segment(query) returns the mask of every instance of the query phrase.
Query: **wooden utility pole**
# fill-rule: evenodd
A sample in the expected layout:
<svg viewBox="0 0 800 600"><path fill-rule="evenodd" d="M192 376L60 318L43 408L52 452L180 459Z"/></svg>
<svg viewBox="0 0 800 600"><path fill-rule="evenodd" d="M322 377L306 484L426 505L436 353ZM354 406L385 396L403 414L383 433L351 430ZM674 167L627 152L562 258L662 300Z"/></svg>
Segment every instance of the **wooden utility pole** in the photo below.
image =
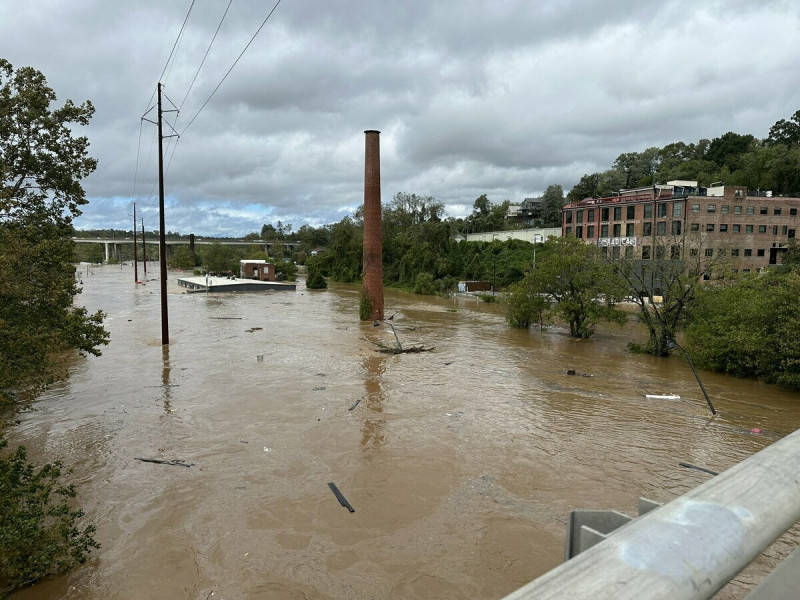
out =
<svg viewBox="0 0 800 600"><path fill-rule="evenodd" d="M142 249L143 258L144 274L144 280L147 281L147 262L146 247L145 232L143 224L143 216L141 219L141 227Z"/></svg>
<svg viewBox="0 0 800 600"><path fill-rule="evenodd" d="M168 311L167 300L167 276L165 230L164 199L163 147L163 134L162 123L163 119L162 100L162 86L159 81L157 85L158 97L157 111L158 143L159 209L159 246L161 314L162 336L162 345L169 345Z"/></svg>
<svg viewBox="0 0 800 600"><path fill-rule="evenodd" d="M136 224L136 207L134 201L133 206L133 222L134 258L134 268L135 284L138 284L138 256L137 247Z"/></svg>

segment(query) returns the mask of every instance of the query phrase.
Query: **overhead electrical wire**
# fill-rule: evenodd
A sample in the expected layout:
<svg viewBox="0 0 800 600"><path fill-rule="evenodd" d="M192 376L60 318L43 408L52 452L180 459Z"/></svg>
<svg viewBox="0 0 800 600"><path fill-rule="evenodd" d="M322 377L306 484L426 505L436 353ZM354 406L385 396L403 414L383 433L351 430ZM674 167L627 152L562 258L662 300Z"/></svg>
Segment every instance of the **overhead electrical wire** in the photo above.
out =
<svg viewBox="0 0 800 600"><path fill-rule="evenodd" d="M210 101L239 61L260 32L279 5L282 0L278 0L273 7L237 58L206 100L197 112L183 129L180 133L181 135L188 129Z"/></svg>
<svg viewBox="0 0 800 600"><path fill-rule="evenodd" d="M233 0L229 0L228 4L214 34L195 74L178 109L180 110L183 106L201 70L210 51L219 32L229 10Z"/></svg>

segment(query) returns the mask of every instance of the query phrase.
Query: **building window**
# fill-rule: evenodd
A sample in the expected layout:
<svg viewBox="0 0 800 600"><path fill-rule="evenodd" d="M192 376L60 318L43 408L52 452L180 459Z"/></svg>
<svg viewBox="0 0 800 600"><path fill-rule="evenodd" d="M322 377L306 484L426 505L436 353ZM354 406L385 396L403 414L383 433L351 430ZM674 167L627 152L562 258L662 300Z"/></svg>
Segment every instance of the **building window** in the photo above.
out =
<svg viewBox="0 0 800 600"><path fill-rule="evenodd" d="M699 213L700 211L700 205L698 204L692 204L692 212L695 213Z"/></svg>
<svg viewBox="0 0 800 600"><path fill-rule="evenodd" d="M604 225L601 225L601 232L600 237L607 238L608 236L608 227L610 227L606 224L602 224Z"/></svg>
<svg viewBox="0 0 800 600"><path fill-rule="evenodd" d="M712 204L708 204L707 207L707 212L710 213L715 213L716 211L716 205Z"/></svg>
<svg viewBox="0 0 800 600"><path fill-rule="evenodd" d="M666 233L666 222L664 221L659 221L657 224L657 235L665 235Z"/></svg>
<svg viewBox="0 0 800 600"><path fill-rule="evenodd" d="M731 256L734 257L738 257L740 252L739 249L732 249L731 252Z"/></svg>
<svg viewBox="0 0 800 600"><path fill-rule="evenodd" d="M590 222L594 222L595 218L595 209L588 209L587 212L587 221Z"/></svg>
<svg viewBox="0 0 800 600"><path fill-rule="evenodd" d="M738 215L741 214L742 214L742 206L740 205L736 206L734 206L734 214Z"/></svg>
<svg viewBox="0 0 800 600"><path fill-rule="evenodd" d="M634 257L634 247L632 246L625 246L625 248L624 255L626 259L630 259Z"/></svg>
<svg viewBox="0 0 800 600"><path fill-rule="evenodd" d="M774 207L774 215L779 216L782 214L782 210L780 207L776 207L775 209Z"/></svg>
<svg viewBox="0 0 800 600"><path fill-rule="evenodd" d="M596 238L595 237L595 227L594 225L590 225L588 226L587 227L587 238L592 239Z"/></svg>
<svg viewBox="0 0 800 600"><path fill-rule="evenodd" d="M795 229L789 229L788 232L787 237L790 239L795 238Z"/></svg>
<svg viewBox="0 0 800 600"><path fill-rule="evenodd" d="M576 223L581 224L583 223L583 212L582 210L578 210L577 212L576 210Z"/></svg>
<svg viewBox="0 0 800 600"><path fill-rule="evenodd" d="M673 205L672 217L677 218L682 216L682 208L683 204L680 202L674 202Z"/></svg>
<svg viewBox="0 0 800 600"><path fill-rule="evenodd" d="M652 205L650 204L645 204L643 208L643 218L647 219L651 219L652 217Z"/></svg>
<svg viewBox="0 0 800 600"><path fill-rule="evenodd" d="M626 224L626 234L625 232L626 237L632 237L635 235L634 232L634 225L633 223L630 223Z"/></svg>
<svg viewBox="0 0 800 600"><path fill-rule="evenodd" d="M609 208L602 208L601 211L601 220L604 221L608 221L609 219Z"/></svg>
<svg viewBox="0 0 800 600"><path fill-rule="evenodd" d="M763 249L758 249L757 252L757 256L760 257L764 257L765 255L765 250Z"/></svg>
<svg viewBox="0 0 800 600"><path fill-rule="evenodd" d="M573 219L573 216L572 211L568 211L565 213L566 217L566 224L571 224Z"/></svg>
<svg viewBox="0 0 800 600"><path fill-rule="evenodd" d="M676 260L680 259L681 252L681 248L680 245L672 245L670 251L670 257L672 260Z"/></svg>
<svg viewBox="0 0 800 600"><path fill-rule="evenodd" d="M713 249L709 248L705 249L705 256L708 257L712 257L713 255Z"/></svg>
<svg viewBox="0 0 800 600"><path fill-rule="evenodd" d="M722 205L721 208L721 213L724 214L729 214L729 205Z"/></svg>
<svg viewBox="0 0 800 600"><path fill-rule="evenodd" d="M690 256L694 256L693 257L698 255L698 249L696 248L691 248L690 251Z"/></svg>
<svg viewBox="0 0 800 600"><path fill-rule="evenodd" d="M631 205L626 208L626 218L627 220L631 220L635 219L635 206Z"/></svg>
<svg viewBox="0 0 800 600"><path fill-rule="evenodd" d="M667 204L665 203L659 203L657 207L657 214L659 218L665 218L667 215Z"/></svg>
<svg viewBox="0 0 800 600"><path fill-rule="evenodd" d="M681 233L681 221L675 220L677 221L672 221L671 232L672 230L672 235L680 235Z"/></svg>
<svg viewBox="0 0 800 600"><path fill-rule="evenodd" d="M575 232L576 238L582 238L583 236L583 227L584 226L580 225L575 227Z"/></svg>
<svg viewBox="0 0 800 600"><path fill-rule="evenodd" d="M572 232L572 227L566 227L566 235L569 236Z"/></svg>
<svg viewBox="0 0 800 600"><path fill-rule="evenodd" d="M753 232L753 225L746 225L746 233L748 234L752 234Z"/></svg>
<svg viewBox="0 0 800 600"><path fill-rule="evenodd" d="M766 225L759 225L758 232L761 233L766 233Z"/></svg>
<svg viewBox="0 0 800 600"><path fill-rule="evenodd" d="M744 251L744 255L745 257L749 257L752 256L752 249L745 249Z"/></svg>
<svg viewBox="0 0 800 600"><path fill-rule="evenodd" d="M768 207L764 206L761 206L759 212L760 215L767 215L768 213Z"/></svg>
<svg viewBox="0 0 800 600"><path fill-rule="evenodd" d="M699 231L699 223L691 223L690 226L690 231L695 232Z"/></svg>
<svg viewBox="0 0 800 600"><path fill-rule="evenodd" d="M621 224L618 223L613 225L613 237L620 237L621 235Z"/></svg>
<svg viewBox="0 0 800 600"><path fill-rule="evenodd" d="M726 224L720 224L719 231L722 232L727 232L728 229L728 225Z"/></svg>
<svg viewBox="0 0 800 600"><path fill-rule="evenodd" d="M647 245L643 246L642 247L642 259L645 260L649 260L651 257L651 246Z"/></svg>
<svg viewBox="0 0 800 600"><path fill-rule="evenodd" d="M621 258L620 257L620 246L613 246L612 249L612 258L617 259Z"/></svg>
<svg viewBox="0 0 800 600"><path fill-rule="evenodd" d="M748 205L746 209L746 214L750 215L754 215L755 214L754 209L755 211L755 207L751 205Z"/></svg>
<svg viewBox="0 0 800 600"><path fill-rule="evenodd" d="M707 224L706 225L706 231L709 232L713 232L715 229L715 225L711 223Z"/></svg>
<svg viewBox="0 0 800 600"><path fill-rule="evenodd" d="M655 251L655 256L656 260L664 260L665 258L666 250L664 246L656 246Z"/></svg>
<svg viewBox="0 0 800 600"><path fill-rule="evenodd" d="M736 189L735 192L735 197L740 198L743 196L743 191L740 189Z"/></svg>
<svg viewBox="0 0 800 600"><path fill-rule="evenodd" d="M789 211L790 216L797 216L798 212L798 209L796 208L790 208L790 213Z"/></svg>
<svg viewBox="0 0 800 600"><path fill-rule="evenodd" d="M782 225L782 235L786 235L787 233L788 226L784 225L783 227Z"/></svg>
<svg viewBox="0 0 800 600"><path fill-rule="evenodd" d="M652 222L644 222L643 225L643 236L648 236L652 235Z"/></svg>
<svg viewBox="0 0 800 600"><path fill-rule="evenodd" d="M778 233L778 226L776 225L773 226L773 232L772 230L773 235L777 235Z"/></svg>
<svg viewBox="0 0 800 600"><path fill-rule="evenodd" d="M733 226L732 224L732 229L733 233L740 233L740 228L742 227L738 224L734 224Z"/></svg>
<svg viewBox="0 0 800 600"><path fill-rule="evenodd" d="M614 207L614 221L618 221L622 219L622 207Z"/></svg>

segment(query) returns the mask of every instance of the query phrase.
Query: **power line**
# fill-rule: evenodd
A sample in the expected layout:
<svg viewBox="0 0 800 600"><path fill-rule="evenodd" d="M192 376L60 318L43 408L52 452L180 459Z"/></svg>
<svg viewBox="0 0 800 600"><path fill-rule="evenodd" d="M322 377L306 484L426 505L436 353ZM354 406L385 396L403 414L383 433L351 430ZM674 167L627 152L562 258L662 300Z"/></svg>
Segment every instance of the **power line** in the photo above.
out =
<svg viewBox="0 0 800 600"><path fill-rule="evenodd" d="M179 111L185 102L200 72L202 68L220 29L225 19L233 0L229 0L228 4L208 47L201 62L179 107Z"/></svg>
<svg viewBox="0 0 800 600"><path fill-rule="evenodd" d="M181 40L182 36L196 0L192 0L183 23L174 43L171 51L160 76L158 80L160 83L172 59L180 40ZM155 96L155 89L147 104L150 108L147 109L144 114L152 110L152 103Z"/></svg>
<svg viewBox="0 0 800 600"><path fill-rule="evenodd" d="M203 104L198 111L184 128L181 132L181 136L187 130L202 111L214 95L242 57L246 51L260 32L279 5L282 0L278 0L273 7L245 47L208 98Z"/></svg>

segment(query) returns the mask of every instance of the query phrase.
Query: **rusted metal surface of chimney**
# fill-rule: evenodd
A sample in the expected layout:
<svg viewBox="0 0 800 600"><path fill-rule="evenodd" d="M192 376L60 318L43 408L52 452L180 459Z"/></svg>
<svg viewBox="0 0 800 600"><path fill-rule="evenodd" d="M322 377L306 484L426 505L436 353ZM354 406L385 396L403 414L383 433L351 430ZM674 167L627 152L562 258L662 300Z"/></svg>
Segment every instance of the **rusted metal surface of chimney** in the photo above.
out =
<svg viewBox="0 0 800 600"><path fill-rule="evenodd" d="M382 227L380 173L380 132L375 130L366 130L365 137L364 226L363 255L363 287L361 313L362 320L384 320L384 302L382 276Z"/></svg>

